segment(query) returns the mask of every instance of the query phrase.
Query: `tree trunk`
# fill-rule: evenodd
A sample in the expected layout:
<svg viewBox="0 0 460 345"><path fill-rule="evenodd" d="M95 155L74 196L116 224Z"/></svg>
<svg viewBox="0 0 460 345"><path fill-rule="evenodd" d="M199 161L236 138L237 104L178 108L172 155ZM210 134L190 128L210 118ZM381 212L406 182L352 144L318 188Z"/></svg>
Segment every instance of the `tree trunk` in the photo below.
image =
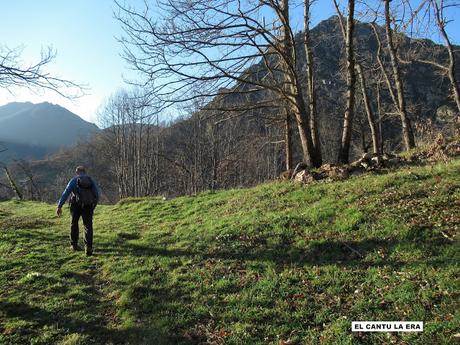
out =
<svg viewBox="0 0 460 345"><path fill-rule="evenodd" d="M372 28L377 42L377 45L376 58L378 62L379 66L384 78L389 92L392 100L396 108L398 107L398 103L391 82L380 55L381 54L382 46L381 40L376 26L375 23L371 23Z"/></svg>
<svg viewBox="0 0 460 345"><path fill-rule="evenodd" d="M292 169L293 165L292 148L292 131L290 123L290 115L288 109L285 109L285 117L284 121L285 131L285 152L286 170L288 170Z"/></svg>
<svg viewBox="0 0 460 345"><path fill-rule="evenodd" d="M376 93L377 101L378 121L378 130L379 136L378 140L380 144L380 151L383 155L384 150L384 146L383 129L383 121L381 108L380 91L380 85L381 84L377 83Z"/></svg>
<svg viewBox="0 0 460 345"><path fill-rule="evenodd" d="M302 147L303 155L304 160L314 166L318 167L322 164L321 152L316 151L314 146L309 122L309 118L300 87L300 82L296 73L296 56L292 33L290 29L289 18L289 5L288 0L280 0L280 14L282 42L281 46L284 62L284 75L286 88L286 92L291 110L295 116L297 124Z"/></svg>
<svg viewBox="0 0 460 345"><path fill-rule="evenodd" d="M23 200L23 196L19 188L16 184L13 178L10 174L9 171L5 165L4 167L3 167L6 174L6 176L9 182L12 189L15 193L19 200Z"/></svg>
<svg viewBox="0 0 460 345"><path fill-rule="evenodd" d="M403 138L406 151L415 147L415 142L410 120L407 113L404 94L403 84L401 79L401 75L396 54L396 49L393 40L393 34L390 25L390 8L389 4L390 0L384 0L385 24L385 28L390 56L390 60L397 94L398 110L401 120Z"/></svg>
<svg viewBox="0 0 460 345"><path fill-rule="evenodd" d="M449 58L448 75L451 85L453 97L460 115L460 94L459 87L457 82L455 73L456 65L455 53L454 53L452 45L445 29L445 23L444 19L442 15L443 8L439 6L435 0L431 0L432 5L434 9L436 18L437 25L444 40L448 51Z"/></svg>
<svg viewBox="0 0 460 345"><path fill-rule="evenodd" d="M368 151L368 146L366 142L366 133L364 124L361 121L360 125L361 141L361 149L363 153L367 153Z"/></svg>
<svg viewBox="0 0 460 345"><path fill-rule="evenodd" d="M373 152L378 155L380 154L378 135L375 122L373 113L370 105L364 74L361 65L357 62L356 68L357 74L360 81L361 89L363 100L371 133Z"/></svg>
<svg viewBox="0 0 460 345"><path fill-rule="evenodd" d="M312 166L317 167L321 166L322 162L321 154L315 151L312 139L310 128L308 124L308 118L302 96L297 94L296 100L297 98L296 107L294 108L294 112L296 120L302 147L303 155L305 162L309 162Z"/></svg>
<svg viewBox="0 0 460 345"><path fill-rule="evenodd" d="M346 31L346 40L345 45L346 45L347 77L347 102L344 117L343 129L341 143L339 150L338 162L346 164L349 160L349 154L353 122L355 99L355 83L356 79L355 72L355 65L353 43L354 19L355 0L348 0L348 13Z"/></svg>
<svg viewBox="0 0 460 345"><path fill-rule="evenodd" d="M310 9L310 0L304 0L304 45L306 57L306 70L307 86L307 90L309 105L310 125L313 144L316 152L321 152L321 145L318 132L317 119L316 94L315 84L314 82L313 55L312 50L310 44L310 31L309 27Z"/></svg>

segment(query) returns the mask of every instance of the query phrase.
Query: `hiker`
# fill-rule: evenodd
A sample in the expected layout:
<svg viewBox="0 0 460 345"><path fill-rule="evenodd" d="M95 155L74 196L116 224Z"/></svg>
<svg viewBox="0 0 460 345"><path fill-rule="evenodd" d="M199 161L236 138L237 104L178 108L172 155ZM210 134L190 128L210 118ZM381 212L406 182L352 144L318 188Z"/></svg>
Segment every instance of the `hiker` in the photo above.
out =
<svg viewBox="0 0 460 345"><path fill-rule="evenodd" d="M71 249L75 251L80 250L78 245L79 233L79 228L78 223L81 215L85 230L84 236L85 250L87 256L92 255L93 241L93 213L99 199L99 193L96 184L92 178L86 174L85 166L78 166L75 171L75 175L69 182L60 199L59 200L56 213L59 218L62 214L62 206L63 206L70 194L70 201L69 199L71 218L70 239Z"/></svg>

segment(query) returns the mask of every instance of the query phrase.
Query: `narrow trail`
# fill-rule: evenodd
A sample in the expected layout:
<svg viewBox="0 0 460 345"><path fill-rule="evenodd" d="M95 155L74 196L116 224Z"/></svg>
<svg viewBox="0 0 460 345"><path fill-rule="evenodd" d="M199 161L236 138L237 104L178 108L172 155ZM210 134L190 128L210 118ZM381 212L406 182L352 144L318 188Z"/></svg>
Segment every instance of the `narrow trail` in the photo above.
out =
<svg viewBox="0 0 460 345"><path fill-rule="evenodd" d="M126 344L126 334L119 330L120 321L117 316L115 301L114 295L110 293L110 281L104 278L103 267L103 262L96 254L91 257L87 257L83 256L81 260L83 270L77 279L85 286L85 291L89 297L85 304L85 309L91 309L84 314L88 314L95 313L93 322L87 325L88 329L82 329L82 333L87 336L87 343L104 344Z"/></svg>
<svg viewBox="0 0 460 345"><path fill-rule="evenodd" d="M35 215L28 214L25 207L17 207L16 214L4 209L0 210L0 243L3 247L0 275L3 289L0 293L0 344L30 343L33 338L40 338L43 344L127 344L127 336L120 331L120 322L117 316L115 296L110 289L110 282L103 272L104 258L97 253L91 257L86 257L83 251L74 253L68 247L67 225L63 219L59 220L50 218L44 220Z"/></svg>

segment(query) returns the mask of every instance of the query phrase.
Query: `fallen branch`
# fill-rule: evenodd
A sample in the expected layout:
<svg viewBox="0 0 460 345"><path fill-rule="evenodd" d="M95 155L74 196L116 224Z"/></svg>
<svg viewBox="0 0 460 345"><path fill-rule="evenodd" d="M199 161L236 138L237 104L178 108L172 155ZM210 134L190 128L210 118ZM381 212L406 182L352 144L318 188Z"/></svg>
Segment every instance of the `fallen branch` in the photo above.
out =
<svg viewBox="0 0 460 345"><path fill-rule="evenodd" d="M291 179L294 179L296 174L301 171L303 166L304 166L304 163L300 162L296 165L296 166L291 176Z"/></svg>
<svg viewBox="0 0 460 345"><path fill-rule="evenodd" d="M363 258L365 257L359 252L348 245L349 244L343 243L344 247L345 246L360 257Z"/></svg>
<svg viewBox="0 0 460 345"><path fill-rule="evenodd" d="M441 229L440 233L441 231L442 236L449 240L449 241L453 242L455 240L449 236L443 231Z"/></svg>

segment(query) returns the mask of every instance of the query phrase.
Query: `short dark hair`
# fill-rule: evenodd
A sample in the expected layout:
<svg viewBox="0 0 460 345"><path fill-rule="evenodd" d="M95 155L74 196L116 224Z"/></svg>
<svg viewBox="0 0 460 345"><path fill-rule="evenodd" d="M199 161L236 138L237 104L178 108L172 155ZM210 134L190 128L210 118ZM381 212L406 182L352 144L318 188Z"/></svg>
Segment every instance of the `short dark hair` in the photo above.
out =
<svg viewBox="0 0 460 345"><path fill-rule="evenodd" d="M86 170L84 166L77 166L75 170L75 173L80 174L82 174L86 173Z"/></svg>

